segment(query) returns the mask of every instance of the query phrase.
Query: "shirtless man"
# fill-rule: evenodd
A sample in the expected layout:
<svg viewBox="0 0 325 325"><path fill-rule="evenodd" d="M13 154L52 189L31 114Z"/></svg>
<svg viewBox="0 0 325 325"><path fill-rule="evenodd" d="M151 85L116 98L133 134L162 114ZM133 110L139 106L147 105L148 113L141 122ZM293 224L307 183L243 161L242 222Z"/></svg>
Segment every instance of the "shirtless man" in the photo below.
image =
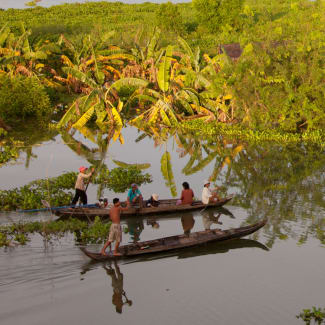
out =
<svg viewBox="0 0 325 325"><path fill-rule="evenodd" d="M109 212L112 223L111 225L108 239L104 245L104 246L101 251L101 255L106 255L105 251L108 246L110 246L110 251L111 249L111 243L115 241L116 241L115 248L113 254L115 256L121 256L121 255L118 251L119 246L122 239L122 231L120 223L120 217L121 211L128 210L128 208L123 208L120 206L120 202L118 198L114 198L113 201L114 206L111 208Z"/></svg>

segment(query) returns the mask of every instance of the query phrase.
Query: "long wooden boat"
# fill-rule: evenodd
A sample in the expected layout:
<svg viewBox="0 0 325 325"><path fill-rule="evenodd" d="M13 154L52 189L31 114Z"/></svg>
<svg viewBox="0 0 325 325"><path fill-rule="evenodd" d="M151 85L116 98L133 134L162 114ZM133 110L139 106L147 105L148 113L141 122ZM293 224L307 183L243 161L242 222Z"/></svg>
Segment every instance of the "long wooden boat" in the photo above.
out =
<svg viewBox="0 0 325 325"><path fill-rule="evenodd" d="M125 258L148 254L170 251L185 248L197 246L212 242L219 242L242 237L252 234L264 226L267 222L267 218L252 225L224 230L217 229L195 232L188 235L179 235L162 238L159 239L146 241L120 246L119 250L122 255L116 258L111 252L107 255L102 255L99 253L94 253L89 251L85 248L81 248L84 254L93 260L100 261L108 260L118 258Z"/></svg>
<svg viewBox="0 0 325 325"><path fill-rule="evenodd" d="M231 197L224 198L217 202L208 204L209 205L204 204L200 201L196 201L191 205L176 205L177 199L160 200L160 205L157 207L145 207L141 209L133 207L121 213L121 217L142 216L164 214L164 213L187 212L195 210L205 209L215 207L221 207L231 200L233 196L229 196ZM56 215L62 218L76 217L85 218L91 218L96 216L103 217L109 217L109 209L101 208L93 208L75 207L77 208L62 209L54 212Z"/></svg>

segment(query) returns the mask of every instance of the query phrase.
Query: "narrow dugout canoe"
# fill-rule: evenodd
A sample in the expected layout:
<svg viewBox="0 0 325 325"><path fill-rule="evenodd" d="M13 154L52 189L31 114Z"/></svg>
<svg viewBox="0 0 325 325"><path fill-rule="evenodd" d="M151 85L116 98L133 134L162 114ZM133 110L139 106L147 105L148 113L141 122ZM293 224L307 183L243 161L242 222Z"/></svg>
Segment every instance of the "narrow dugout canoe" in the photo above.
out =
<svg viewBox="0 0 325 325"><path fill-rule="evenodd" d="M93 260L101 261L119 258L124 258L133 257L146 254L150 254L163 252L197 246L212 242L219 242L242 237L252 234L264 226L267 222L267 217L265 219L252 225L236 228L225 230L215 229L196 232L189 234L189 236L183 235L172 236L168 237L125 245L120 246L119 250L122 256L116 257L111 254L104 256L99 253L94 253L89 251L85 248L80 248L83 252L86 255Z"/></svg>
<svg viewBox="0 0 325 325"><path fill-rule="evenodd" d="M169 213L182 212L186 212L214 207L221 207L231 200L233 196L229 196L231 197L224 198L217 202L206 205L200 201L196 201L191 205L176 205L177 199L160 200L160 205L157 207L147 207L139 209L133 207L127 210L121 212L121 217L141 216L154 215ZM99 208L88 208L78 207L76 208L72 208L55 211L56 215L62 218L76 217L85 218L85 217L90 218L97 216L102 217L109 217L109 209Z"/></svg>

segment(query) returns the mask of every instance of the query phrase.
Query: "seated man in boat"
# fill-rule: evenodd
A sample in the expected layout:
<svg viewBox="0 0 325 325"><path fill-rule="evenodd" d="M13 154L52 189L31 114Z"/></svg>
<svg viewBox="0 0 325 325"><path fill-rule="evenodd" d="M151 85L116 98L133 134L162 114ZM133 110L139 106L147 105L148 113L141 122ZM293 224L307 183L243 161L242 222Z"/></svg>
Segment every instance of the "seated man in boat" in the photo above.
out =
<svg viewBox="0 0 325 325"><path fill-rule="evenodd" d="M137 184L133 183L131 186L131 188L128 193L127 198L127 204L129 208L133 205L136 205L140 207L141 209L143 206L143 198L141 193L139 189L138 188Z"/></svg>
<svg viewBox="0 0 325 325"><path fill-rule="evenodd" d="M150 198L146 203L146 207L158 207L160 203L159 201L159 197L158 194L152 194Z"/></svg>
<svg viewBox="0 0 325 325"><path fill-rule="evenodd" d="M189 204L191 205L193 203L194 193L192 189L190 189L188 182L183 182L182 187L183 185L183 189L182 191L180 200L180 204L185 205L185 204Z"/></svg>
<svg viewBox="0 0 325 325"><path fill-rule="evenodd" d="M204 183L204 187L202 193L202 203L204 204L215 203L215 202L220 200L220 198L216 192L214 191L216 190L215 188L212 192L210 189L210 181L208 180L207 179Z"/></svg>
<svg viewBox="0 0 325 325"><path fill-rule="evenodd" d="M114 206L110 209L109 213L112 223L110 227L109 237L101 251L101 255L106 255L105 251L108 246L110 246L110 251L111 249L111 243L115 241L116 241L115 246L115 248L113 254L115 256L121 256L121 255L118 251L119 246L122 239L122 231L120 223L120 217L121 211L128 210L128 208L123 208L120 206L120 202L118 198L114 198L113 201Z"/></svg>

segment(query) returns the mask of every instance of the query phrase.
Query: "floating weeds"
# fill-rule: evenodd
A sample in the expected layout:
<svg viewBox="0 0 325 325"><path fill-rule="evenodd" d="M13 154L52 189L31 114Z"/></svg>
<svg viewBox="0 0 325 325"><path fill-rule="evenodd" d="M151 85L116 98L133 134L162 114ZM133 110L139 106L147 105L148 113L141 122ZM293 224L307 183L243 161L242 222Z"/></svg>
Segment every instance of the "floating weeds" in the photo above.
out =
<svg viewBox="0 0 325 325"><path fill-rule="evenodd" d="M46 179L35 180L24 186L8 190L0 190L0 210L9 211L19 209L34 209L41 208L42 206L41 200L48 199L52 206L68 205L72 201L73 192L68 190L73 190L74 188L77 173L69 172L57 177Z"/></svg>
<svg viewBox="0 0 325 325"><path fill-rule="evenodd" d="M317 308L313 306L312 309L304 309L300 314L296 316L299 320L300 317L305 323L305 324L310 325L312 321L314 325L315 324L319 324L317 325L325 324L325 308Z"/></svg>
<svg viewBox="0 0 325 325"><path fill-rule="evenodd" d="M30 235L37 233L44 237L44 239L49 240L62 237L68 233L73 233L75 238L76 242L83 244L99 244L104 242L107 237L111 223L109 222L104 222L97 216L93 223L89 224L85 221L81 221L77 219L71 219L63 221L32 222L22 223L14 223L10 225L0 226L0 247L14 245L14 243L24 245L30 240Z"/></svg>

